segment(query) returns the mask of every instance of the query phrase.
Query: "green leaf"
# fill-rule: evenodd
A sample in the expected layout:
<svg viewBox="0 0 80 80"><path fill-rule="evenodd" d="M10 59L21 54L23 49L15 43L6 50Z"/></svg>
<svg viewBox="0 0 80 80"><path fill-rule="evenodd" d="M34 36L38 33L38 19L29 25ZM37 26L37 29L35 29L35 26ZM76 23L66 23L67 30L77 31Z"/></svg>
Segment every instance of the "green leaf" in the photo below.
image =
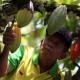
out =
<svg viewBox="0 0 80 80"><path fill-rule="evenodd" d="M72 61L70 57L69 57L65 59L64 59L63 63L64 61L64 66L62 67L66 68L65 67L69 69L69 70L73 70L75 67L75 66Z"/></svg>
<svg viewBox="0 0 80 80"><path fill-rule="evenodd" d="M2 4L2 0L0 0L0 6Z"/></svg>
<svg viewBox="0 0 80 80"><path fill-rule="evenodd" d="M37 21L43 16L40 12L36 12L35 15L34 20Z"/></svg>

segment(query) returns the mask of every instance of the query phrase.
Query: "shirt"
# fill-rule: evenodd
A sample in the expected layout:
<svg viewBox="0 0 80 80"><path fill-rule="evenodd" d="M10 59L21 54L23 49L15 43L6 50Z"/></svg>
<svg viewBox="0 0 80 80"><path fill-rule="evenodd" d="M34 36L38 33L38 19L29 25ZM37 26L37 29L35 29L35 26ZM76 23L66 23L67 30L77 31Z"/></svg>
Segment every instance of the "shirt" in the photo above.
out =
<svg viewBox="0 0 80 80"><path fill-rule="evenodd" d="M1 80L53 80L53 76L55 76L55 75L58 71L58 67L57 66L58 64L57 63L49 70L43 73L40 73L40 68L38 64L38 60L39 52L37 51L40 51L36 49L36 50L33 48L31 48L27 46L23 48L22 47L18 48L21 49L20 54L21 52L22 50L22 53L24 49L24 54L23 52L24 55L22 58L21 62L18 63L20 63L18 67L16 68L18 69L13 68L11 64L11 68L13 71L4 77L0 79ZM15 54L19 54L20 53L13 53ZM8 58L9 60L10 61L10 58ZM18 56L17 60L19 58ZM15 60L12 61L15 62ZM10 62L8 63L10 64ZM16 70L13 70L14 69Z"/></svg>
<svg viewBox="0 0 80 80"><path fill-rule="evenodd" d="M9 66L10 64L10 69L13 70L17 68L20 63L20 61L21 61L24 54L24 46L23 45L19 45L21 46L13 53L9 52L8 61Z"/></svg>

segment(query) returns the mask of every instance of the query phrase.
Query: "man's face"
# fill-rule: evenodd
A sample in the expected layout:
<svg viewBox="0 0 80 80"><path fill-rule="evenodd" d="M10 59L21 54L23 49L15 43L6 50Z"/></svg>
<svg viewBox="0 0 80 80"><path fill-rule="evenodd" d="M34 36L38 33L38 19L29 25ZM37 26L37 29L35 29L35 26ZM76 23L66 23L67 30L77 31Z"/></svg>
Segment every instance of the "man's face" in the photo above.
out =
<svg viewBox="0 0 80 80"><path fill-rule="evenodd" d="M53 36L48 36L42 41L40 49L40 59L42 59L44 64L47 63L48 64L52 64L58 59L62 59L64 54L65 54L63 51L66 44L65 40L58 34L54 34L54 36L52 35Z"/></svg>

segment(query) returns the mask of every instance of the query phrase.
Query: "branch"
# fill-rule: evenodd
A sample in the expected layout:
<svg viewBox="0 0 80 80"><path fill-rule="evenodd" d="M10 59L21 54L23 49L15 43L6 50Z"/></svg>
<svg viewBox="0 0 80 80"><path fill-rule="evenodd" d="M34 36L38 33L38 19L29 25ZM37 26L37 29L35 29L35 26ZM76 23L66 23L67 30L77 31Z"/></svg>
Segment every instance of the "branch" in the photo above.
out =
<svg viewBox="0 0 80 80"><path fill-rule="evenodd" d="M52 12L57 6L57 3L53 2L49 4L46 2L35 2L33 1L34 6L34 10L37 11L42 12L40 13L44 12L44 10L48 12ZM80 16L80 10L77 8L80 8L80 6L76 5L66 4L62 4L65 5L66 5L68 14L70 11L74 11L72 12L78 15L76 16Z"/></svg>

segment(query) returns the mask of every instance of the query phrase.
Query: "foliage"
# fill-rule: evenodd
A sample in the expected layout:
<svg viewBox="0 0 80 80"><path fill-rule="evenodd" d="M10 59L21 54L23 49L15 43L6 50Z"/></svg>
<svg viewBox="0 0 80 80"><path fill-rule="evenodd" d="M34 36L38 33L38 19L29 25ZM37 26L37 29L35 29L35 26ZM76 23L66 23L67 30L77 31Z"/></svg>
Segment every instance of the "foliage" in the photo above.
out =
<svg viewBox="0 0 80 80"><path fill-rule="evenodd" d="M61 3L72 4L78 4L79 1L77 0L55 0L55 2Z"/></svg>

